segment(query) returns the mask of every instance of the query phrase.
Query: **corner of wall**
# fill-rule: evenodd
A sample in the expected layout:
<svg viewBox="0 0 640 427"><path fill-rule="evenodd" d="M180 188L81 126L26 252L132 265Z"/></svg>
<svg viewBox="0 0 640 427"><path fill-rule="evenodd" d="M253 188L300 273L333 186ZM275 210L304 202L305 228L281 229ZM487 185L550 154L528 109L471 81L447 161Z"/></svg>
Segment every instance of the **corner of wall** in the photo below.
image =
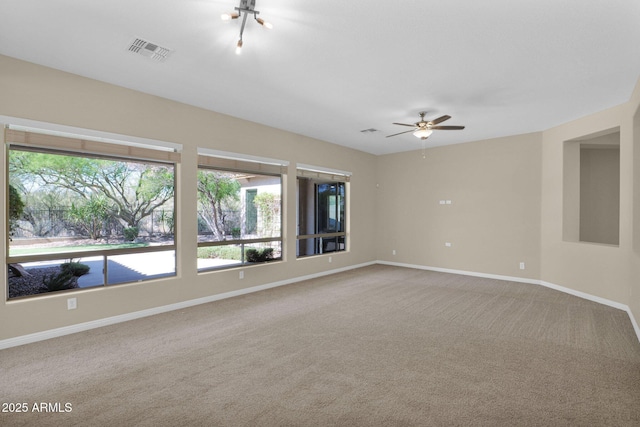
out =
<svg viewBox="0 0 640 427"><path fill-rule="evenodd" d="M630 255L630 268L629 312L638 335L640 338L640 328L637 321L640 321L640 281L636 279L640 276L640 79L639 77L630 101L633 124L632 131L632 142L631 146L632 154L632 201L631 205L632 213L632 249Z"/></svg>

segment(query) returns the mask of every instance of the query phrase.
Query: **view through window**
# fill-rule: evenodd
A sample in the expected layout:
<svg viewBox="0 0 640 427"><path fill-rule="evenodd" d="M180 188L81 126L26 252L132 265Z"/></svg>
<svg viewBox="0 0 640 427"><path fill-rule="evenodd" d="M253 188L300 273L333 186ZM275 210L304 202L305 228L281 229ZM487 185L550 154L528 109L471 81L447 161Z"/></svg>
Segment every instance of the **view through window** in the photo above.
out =
<svg viewBox="0 0 640 427"><path fill-rule="evenodd" d="M282 178L280 174L257 173L252 171L232 171L201 165L198 172L198 270L203 271L271 261L282 259Z"/></svg>
<svg viewBox="0 0 640 427"><path fill-rule="evenodd" d="M12 143L12 137L22 141L26 140L25 133L15 132L8 136L9 147L8 154L9 230L8 243L8 299L57 291L117 284L175 275L175 246L174 237L175 163L143 159L139 160L99 154L87 154L53 148L36 147L32 144ZM55 146L57 142L68 142L68 138L59 138L29 134L29 141L40 138L50 146ZM105 151L117 149L104 143Z"/></svg>
<svg viewBox="0 0 640 427"><path fill-rule="evenodd" d="M346 218L345 213L347 180L349 176L332 175L321 173L314 174L308 171L299 170L297 183L298 197L298 219L297 256L302 257L346 250Z"/></svg>

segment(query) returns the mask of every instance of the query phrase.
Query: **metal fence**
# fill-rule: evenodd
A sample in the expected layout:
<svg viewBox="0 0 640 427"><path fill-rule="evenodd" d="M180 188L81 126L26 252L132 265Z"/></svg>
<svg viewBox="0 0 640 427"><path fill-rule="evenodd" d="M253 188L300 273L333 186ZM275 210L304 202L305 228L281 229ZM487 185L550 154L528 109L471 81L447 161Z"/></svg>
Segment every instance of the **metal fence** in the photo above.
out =
<svg viewBox="0 0 640 427"><path fill-rule="evenodd" d="M34 209L26 207L21 219L17 221L17 225L13 231L12 238L22 238L89 237L84 231L68 218L69 207L59 207L44 209ZM173 219L174 215L173 210L157 209L141 220L138 226L140 236L173 235L174 231ZM98 226L101 237L109 237L122 236L127 225L117 218L110 217L100 222Z"/></svg>

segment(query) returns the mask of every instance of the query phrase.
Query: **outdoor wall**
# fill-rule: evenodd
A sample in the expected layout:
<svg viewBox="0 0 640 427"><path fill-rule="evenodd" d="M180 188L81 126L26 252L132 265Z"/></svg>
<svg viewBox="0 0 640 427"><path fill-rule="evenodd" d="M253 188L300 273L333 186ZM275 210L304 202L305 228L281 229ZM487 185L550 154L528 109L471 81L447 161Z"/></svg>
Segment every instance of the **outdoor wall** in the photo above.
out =
<svg viewBox="0 0 640 427"><path fill-rule="evenodd" d="M375 174L375 156L172 101L25 62L0 55L0 116L22 119L182 144L182 161L177 170L177 277L103 288L95 288L54 295L47 295L6 302L6 273L0 276L0 340L95 320L255 286L278 282L375 261L375 237L370 233L374 226ZM285 249L284 261L242 268L245 278L239 279L238 269L196 274L197 223L196 218L197 147L279 159L291 162L283 183L284 217L286 228L283 233ZM295 256L296 216L296 162L352 172L349 199L349 251L297 260ZM6 159L4 150L0 150L0 164L2 208L2 222L6 224ZM71 295L77 298L78 309L67 311L66 300ZM0 256L5 259L7 249L2 245Z"/></svg>
<svg viewBox="0 0 640 427"><path fill-rule="evenodd" d="M536 279L540 277L540 218L541 134L536 133L426 149L424 159L420 150L387 155L378 157L378 217L376 236L378 259L395 263L468 271L470 272ZM520 262L525 262L525 270L520 269Z"/></svg>

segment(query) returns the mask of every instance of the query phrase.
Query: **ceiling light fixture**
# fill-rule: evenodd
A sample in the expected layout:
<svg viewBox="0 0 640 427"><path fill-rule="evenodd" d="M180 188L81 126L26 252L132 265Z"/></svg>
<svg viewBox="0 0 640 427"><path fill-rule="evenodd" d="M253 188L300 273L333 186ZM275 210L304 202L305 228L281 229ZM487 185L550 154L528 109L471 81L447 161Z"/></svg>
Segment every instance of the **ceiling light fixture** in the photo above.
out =
<svg viewBox="0 0 640 427"><path fill-rule="evenodd" d="M273 25L256 16L261 12L255 10L255 0L240 0L239 6L235 8L236 12L223 14L220 18L224 21L229 21L234 19L238 19L242 15L242 21L239 40L236 46L236 54L240 54L243 44L243 34L247 18L251 13L255 20L262 26L268 29L272 29Z"/></svg>

